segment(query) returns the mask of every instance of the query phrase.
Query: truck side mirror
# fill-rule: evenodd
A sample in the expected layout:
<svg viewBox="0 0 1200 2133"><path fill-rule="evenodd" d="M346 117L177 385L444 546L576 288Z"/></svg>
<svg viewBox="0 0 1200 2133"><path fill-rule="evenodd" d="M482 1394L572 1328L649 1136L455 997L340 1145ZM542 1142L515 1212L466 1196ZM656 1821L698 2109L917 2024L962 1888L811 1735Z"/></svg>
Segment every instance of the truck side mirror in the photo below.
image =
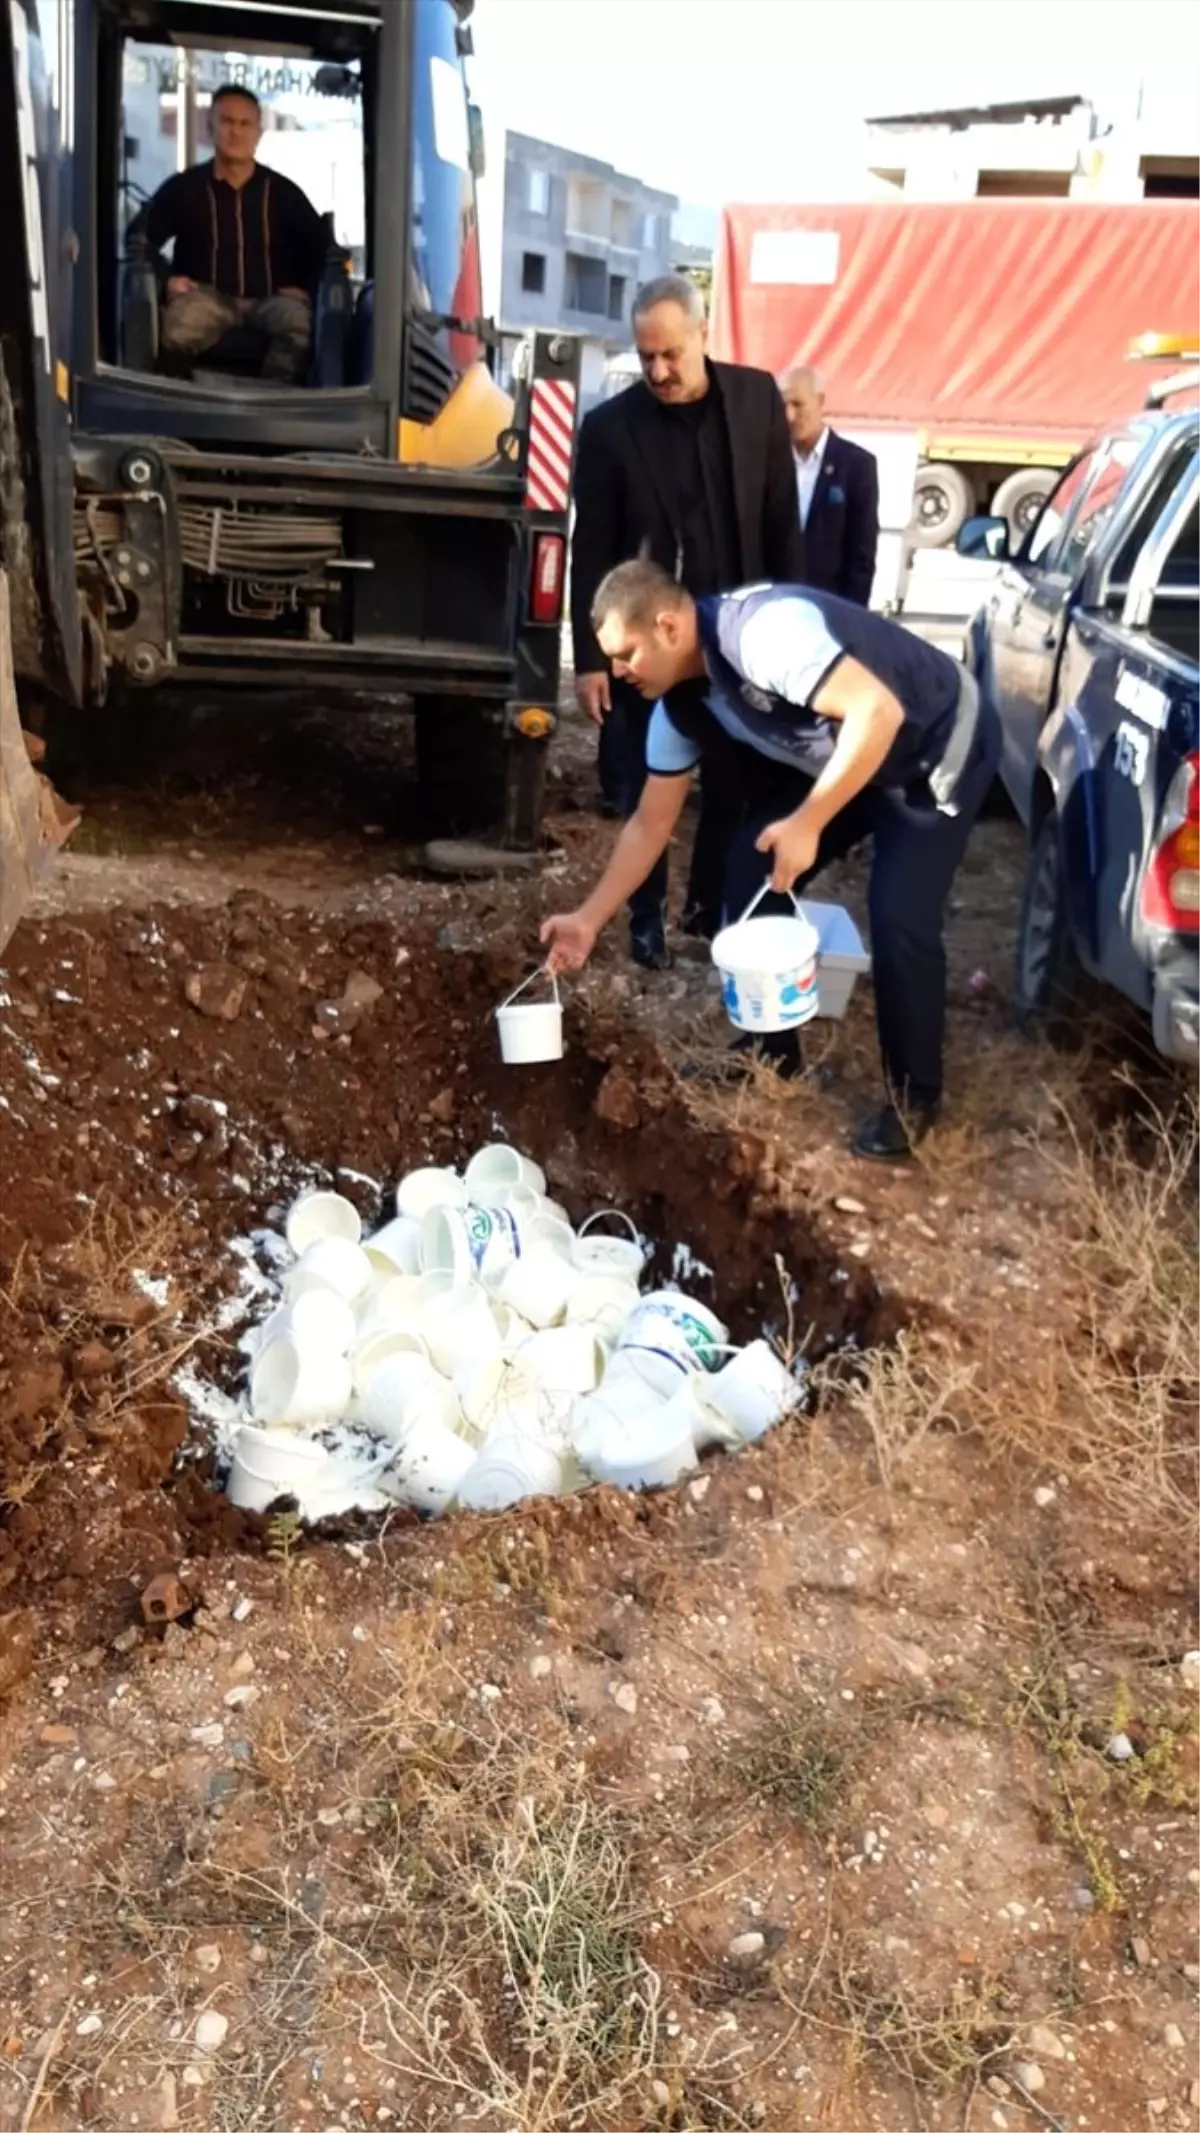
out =
<svg viewBox="0 0 1200 2133"><path fill-rule="evenodd" d="M980 515L966 519L959 531L955 545L958 554L972 560L999 562L1007 559L1009 554L1009 523L1004 517Z"/></svg>
<svg viewBox="0 0 1200 2133"><path fill-rule="evenodd" d="M467 109L468 115L469 159L472 175L478 180L486 174L486 154L482 113L479 106L469 102Z"/></svg>

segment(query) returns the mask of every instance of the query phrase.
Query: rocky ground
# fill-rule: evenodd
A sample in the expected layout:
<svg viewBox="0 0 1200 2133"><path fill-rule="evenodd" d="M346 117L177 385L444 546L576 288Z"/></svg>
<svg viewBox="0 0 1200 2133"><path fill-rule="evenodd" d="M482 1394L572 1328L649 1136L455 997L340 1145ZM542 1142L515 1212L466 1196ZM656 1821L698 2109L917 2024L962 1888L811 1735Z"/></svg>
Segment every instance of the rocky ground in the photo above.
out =
<svg viewBox="0 0 1200 2133"><path fill-rule="evenodd" d="M530 963L538 915L575 897L610 836L591 812L585 734L561 748L548 855L532 877L465 887L421 879L393 717L228 707L159 725L142 789L92 783L82 830L0 973L0 1817L0 2126L16 2128L698 2128L1185 2128L1197 2122L1194 1501L1194 1130L1182 1095L1123 1022L1062 1055L1015 1038L1004 998L1023 852L1016 825L997 814L975 835L952 919L952 1109L910 1174L866 1172L846 1154L846 1131L875 1093L869 989L813 1043L810 1080L731 1087L678 1074L725 1043L703 958L643 981L611 938L570 995L565 1065L513 1075L497 1063L489 1010ZM738 1335L766 1327L813 1362L813 1407L765 1443L647 1500L600 1490L494 1519L354 1521L317 1534L235 1512L211 1487L210 1422L239 1376L238 1331L262 1307L262 1233L306 1180L337 1182L375 1220L403 1169L458 1155L500 1130L532 1152L571 1211L614 1200L658 1241L664 1271L681 1245Z"/></svg>

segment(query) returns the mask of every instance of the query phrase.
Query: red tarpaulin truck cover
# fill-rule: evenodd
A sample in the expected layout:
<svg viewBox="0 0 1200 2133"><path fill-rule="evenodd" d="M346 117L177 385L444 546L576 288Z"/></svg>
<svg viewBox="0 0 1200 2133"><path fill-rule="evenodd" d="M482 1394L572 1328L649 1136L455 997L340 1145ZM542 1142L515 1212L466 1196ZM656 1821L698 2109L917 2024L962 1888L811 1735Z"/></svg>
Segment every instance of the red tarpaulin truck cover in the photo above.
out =
<svg viewBox="0 0 1200 2133"><path fill-rule="evenodd" d="M1147 378L1127 361L1130 341L1145 333L1195 335L1200 304L1200 202L1151 201L1117 205L1069 201L981 200L954 204L885 202L842 205L731 207L723 215L715 260L711 339L713 355L780 372L805 362L821 371L833 418L843 425L886 425L1068 446L1140 404Z"/></svg>

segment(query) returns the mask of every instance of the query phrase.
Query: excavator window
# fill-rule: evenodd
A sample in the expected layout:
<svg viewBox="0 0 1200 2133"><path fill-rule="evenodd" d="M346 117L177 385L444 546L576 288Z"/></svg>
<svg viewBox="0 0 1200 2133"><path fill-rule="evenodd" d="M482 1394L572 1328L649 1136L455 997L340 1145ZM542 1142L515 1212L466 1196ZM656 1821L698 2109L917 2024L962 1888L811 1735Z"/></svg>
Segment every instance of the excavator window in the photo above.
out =
<svg viewBox="0 0 1200 2133"><path fill-rule="evenodd" d="M100 335L102 359L125 368L215 383L252 377L317 387L355 383L356 310L373 276L371 197L375 28L368 19L350 31L360 49L348 48L345 17L338 21L333 51L322 50L318 17L303 25L313 34L301 44L298 12L259 9L240 18L255 34L236 50L217 29L189 32L188 7L167 2L156 36L125 24L109 56L109 115L114 153L99 164L117 174L111 198L97 202ZM256 191L235 201L226 189L192 191L181 208L178 175L209 164L221 113L259 114ZM279 338L280 315L256 301L274 293L276 277L300 294L282 316L287 338ZM215 268L219 303L198 305L186 281L207 291ZM197 216L214 241L198 261ZM180 234L163 232L168 219L184 223ZM227 23L239 12L227 6L219 11ZM249 92L230 102L230 90Z"/></svg>

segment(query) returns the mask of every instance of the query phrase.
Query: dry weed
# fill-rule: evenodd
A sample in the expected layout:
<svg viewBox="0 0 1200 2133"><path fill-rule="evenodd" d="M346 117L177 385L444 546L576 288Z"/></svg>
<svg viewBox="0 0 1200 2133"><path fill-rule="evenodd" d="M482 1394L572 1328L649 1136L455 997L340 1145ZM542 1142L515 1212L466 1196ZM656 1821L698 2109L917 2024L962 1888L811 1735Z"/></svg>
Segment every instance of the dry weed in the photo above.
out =
<svg viewBox="0 0 1200 2133"><path fill-rule="evenodd" d="M890 1489L900 1471L936 1429L960 1432L978 1421L978 1373L975 1364L948 1364L945 1357L924 1350L917 1334L901 1332L893 1347L868 1350L847 1375L844 1360L817 1366L814 1372L818 1397L835 1388L842 1404L868 1430L881 1483Z"/></svg>
<svg viewBox="0 0 1200 2133"><path fill-rule="evenodd" d="M1200 1390L1196 1196L1197 1114L1190 1100L1170 1114L1144 1106L1139 1121L1088 1138L1065 1110L1058 1113L1059 1143L1039 1149L1077 1223L1070 1264L1079 1299L1079 1334L1056 1345L1034 1382L996 1388L993 1423L1003 1438L1039 1460L1047 1456L1126 1514L1168 1515L1190 1527L1195 1517L1195 1424Z"/></svg>

